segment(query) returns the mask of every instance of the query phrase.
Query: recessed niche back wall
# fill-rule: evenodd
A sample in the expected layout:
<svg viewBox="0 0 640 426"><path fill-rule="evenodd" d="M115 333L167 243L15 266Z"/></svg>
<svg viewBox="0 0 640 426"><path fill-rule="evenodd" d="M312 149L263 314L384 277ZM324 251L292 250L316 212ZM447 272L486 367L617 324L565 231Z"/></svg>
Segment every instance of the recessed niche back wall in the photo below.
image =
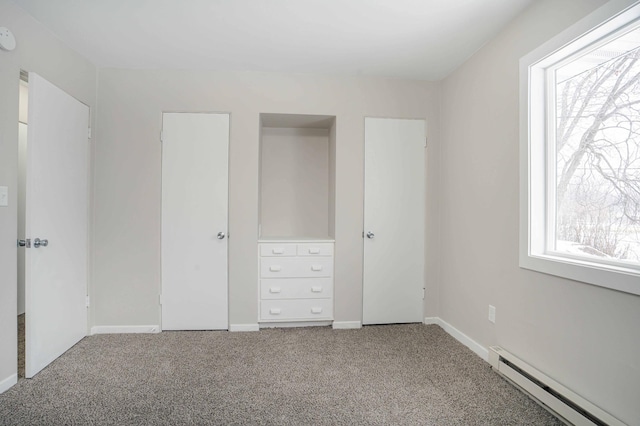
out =
<svg viewBox="0 0 640 426"><path fill-rule="evenodd" d="M261 236L295 237L293 236L325 237L329 235L329 215L327 203L329 195L329 129L281 128L262 128L261 186Z"/></svg>

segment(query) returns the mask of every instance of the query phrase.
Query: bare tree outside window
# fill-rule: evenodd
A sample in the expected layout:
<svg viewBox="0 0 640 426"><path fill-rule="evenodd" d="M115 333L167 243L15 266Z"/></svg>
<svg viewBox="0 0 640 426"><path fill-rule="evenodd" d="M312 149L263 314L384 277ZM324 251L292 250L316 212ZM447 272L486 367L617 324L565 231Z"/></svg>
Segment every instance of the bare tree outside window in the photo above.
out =
<svg viewBox="0 0 640 426"><path fill-rule="evenodd" d="M555 140L556 174L555 244L552 248L559 252L597 257L617 261L640 262L640 30L634 30L555 70L556 130Z"/></svg>

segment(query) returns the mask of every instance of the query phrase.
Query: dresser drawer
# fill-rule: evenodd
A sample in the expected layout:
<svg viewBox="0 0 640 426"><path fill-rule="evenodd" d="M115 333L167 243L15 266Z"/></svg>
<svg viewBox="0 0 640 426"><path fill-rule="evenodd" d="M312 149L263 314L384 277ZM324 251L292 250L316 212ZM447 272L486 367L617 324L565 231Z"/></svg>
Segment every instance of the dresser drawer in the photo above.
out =
<svg viewBox="0 0 640 426"><path fill-rule="evenodd" d="M262 279L260 282L260 296L262 300L275 299L300 299L323 298L331 298L333 294L333 279L328 278L302 278Z"/></svg>
<svg viewBox="0 0 640 426"><path fill-rule="evenodd" d="M263 278L296 278L319 277L333 277L333 259L330 257L284 258L264 257L260 259L260 276Z"/></svg>
<svg viewBox="0 0 640 426"><path fill-rule="evenodd" d="M297 245L290 243L269 243L267 244L260 244L260 256L266 257L289 256L296 256L297 252Z"/></svg>
<svg viewBox="0 0 640 426"><path fill-rule="evenodd" d="M306 300L264 300L260 302L261 320L272 320L276 321L281 320L323 320L332 319L333 315L333 299L308 299Z"/></svg>
<svg viewBox="0 0 640 426"><path fill-rule="evenodd" d="M297 244L297 256L333 256L333 249L334 245L331 243L307 243L303 244Z"/></svg>

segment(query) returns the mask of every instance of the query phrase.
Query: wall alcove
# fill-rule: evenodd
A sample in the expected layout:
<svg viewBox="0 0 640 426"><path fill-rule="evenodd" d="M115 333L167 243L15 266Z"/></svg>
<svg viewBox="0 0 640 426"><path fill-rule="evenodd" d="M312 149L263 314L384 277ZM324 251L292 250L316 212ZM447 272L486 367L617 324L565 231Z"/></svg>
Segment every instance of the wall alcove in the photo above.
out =
<svg viewBox="0 0 640 426"><path fill-rule="evenodd" d="M259 227L260 239L269 238L294 238L333 239L335 232L335 169L336 117L324 115L281 114L263 113L260 117L260 170Z"/></svg>

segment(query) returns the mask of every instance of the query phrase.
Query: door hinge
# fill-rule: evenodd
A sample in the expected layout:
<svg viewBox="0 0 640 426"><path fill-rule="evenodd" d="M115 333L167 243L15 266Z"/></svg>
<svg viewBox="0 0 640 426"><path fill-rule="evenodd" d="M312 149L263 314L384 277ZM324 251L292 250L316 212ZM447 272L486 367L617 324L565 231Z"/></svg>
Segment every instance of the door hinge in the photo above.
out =
<svg viewBox="0 0 640 426"><path fill-rule="evenodd" d="M86 296L86 306L87 308L90 307L90 296Z"/></svg>
<svg viewBox="0 0 640 426"><path fill-rule="evenodd" d="M159 296L159 304L162 305L163 303L163 296L161 293Z"/></svg>
<svg viewBox="0 0 640 426"><path fill-rule="evenodd" d="M422 299L424 300L426 297L426 288L421 289L423 290L423 294Z"/></svg>
<svg viewBox="0 0 640 426"><path fill-rule="evenodd" d="M90 126L88 129L88 138L91 139L92 137L92 129Z"/></svg>
<svg viewBox="0 0 640 426"><path fill-rule="evenodd" d="M160 134L160 142L162 143L164 142L163 137L163 131L161 131Z"/></svg>
<svg viewBox="0 0 640 426"><path fill-rule="evenodd" d="M425 137L425 146L424 144L425 148L428 146L428 137Z"/></svg>

